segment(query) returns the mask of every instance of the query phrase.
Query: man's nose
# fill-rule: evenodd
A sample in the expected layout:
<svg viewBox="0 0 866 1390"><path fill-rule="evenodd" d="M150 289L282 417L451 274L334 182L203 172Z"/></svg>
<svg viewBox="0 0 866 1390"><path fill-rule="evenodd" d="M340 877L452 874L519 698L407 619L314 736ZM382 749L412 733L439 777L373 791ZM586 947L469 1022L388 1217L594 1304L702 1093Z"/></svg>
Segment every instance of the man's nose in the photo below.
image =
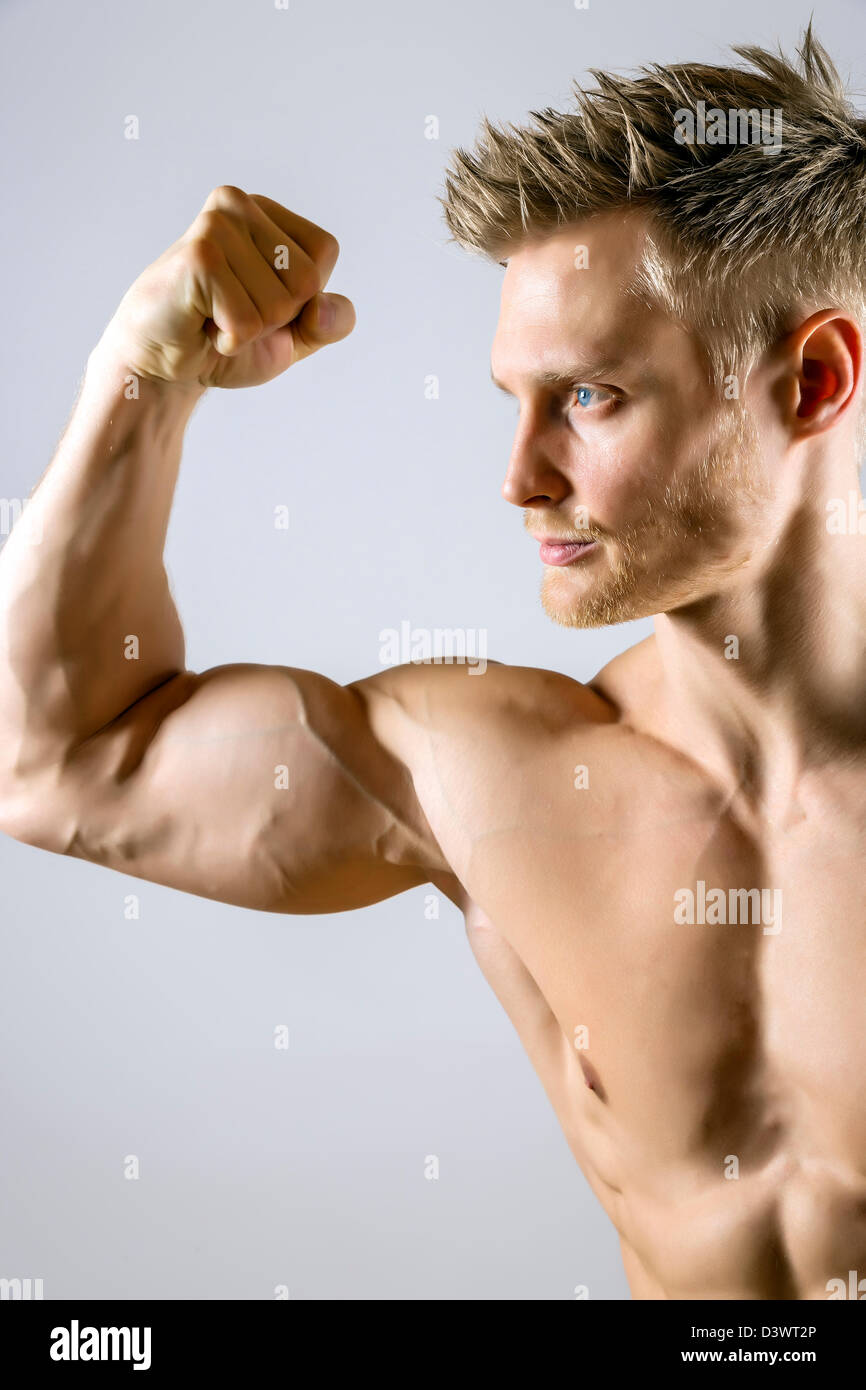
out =
<svg viewBox="0 0 866 1390"><path fill-rule="evenodd" d="M570 492L570 484L553 457L550 437L530 421L518 425L501 491L503 499L522 509L535 499L559 502Z"/></svg>

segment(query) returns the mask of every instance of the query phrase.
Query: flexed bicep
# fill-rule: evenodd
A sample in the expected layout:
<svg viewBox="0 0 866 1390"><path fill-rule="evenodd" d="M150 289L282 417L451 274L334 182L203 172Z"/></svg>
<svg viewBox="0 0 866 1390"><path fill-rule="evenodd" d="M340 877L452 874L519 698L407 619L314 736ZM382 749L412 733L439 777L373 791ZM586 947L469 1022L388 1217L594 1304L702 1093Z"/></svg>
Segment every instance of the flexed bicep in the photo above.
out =
<svg viewBox="0 0 866 1390"><path fill-rule="evenodd" d="M446 867L417 801L408 769L372 732L364 703L355 691L309 670L233 664L199 674L184 672L164 683L74 750L62 769L45 772L41 813L31 808L29 842L198 895L253 908L291 913L333 912L368 905L427 881L430 872Z"/></svg>

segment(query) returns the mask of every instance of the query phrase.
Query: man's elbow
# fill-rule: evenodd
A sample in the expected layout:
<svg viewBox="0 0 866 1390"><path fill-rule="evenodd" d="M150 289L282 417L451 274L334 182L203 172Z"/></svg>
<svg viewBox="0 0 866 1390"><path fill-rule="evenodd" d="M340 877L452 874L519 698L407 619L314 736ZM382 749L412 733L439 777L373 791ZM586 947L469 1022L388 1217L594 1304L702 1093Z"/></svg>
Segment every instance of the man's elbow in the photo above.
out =
<svg viewBox="0 0 866 1390"><path fill-rule="evenodd" d="M60 797L44 784L36 780L25 780L12 776L0 776L0 833L25 844L60 854L66 854L75 837L68 823L68 811L63 810Z"/></svg>

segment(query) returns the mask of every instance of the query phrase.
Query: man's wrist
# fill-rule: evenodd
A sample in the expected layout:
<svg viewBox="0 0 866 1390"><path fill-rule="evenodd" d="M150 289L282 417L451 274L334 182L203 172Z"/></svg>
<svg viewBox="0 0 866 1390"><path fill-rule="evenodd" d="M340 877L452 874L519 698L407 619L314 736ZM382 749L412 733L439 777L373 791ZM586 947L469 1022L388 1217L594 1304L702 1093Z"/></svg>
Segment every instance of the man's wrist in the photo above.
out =
<svg viewBox="0 0 866 1390"><path fill-rule="evenodd" d="M197 402L206 394L207 387L197 382L188 383L168 381L142 373L130 364L121 346L105 334L97 343L88 356L85 374L85 384L98 383L101 388L108 386L113 394L120 393L125 400L133 401L142 399L156 403L165 403L166 407L192 410Z"/></svg>

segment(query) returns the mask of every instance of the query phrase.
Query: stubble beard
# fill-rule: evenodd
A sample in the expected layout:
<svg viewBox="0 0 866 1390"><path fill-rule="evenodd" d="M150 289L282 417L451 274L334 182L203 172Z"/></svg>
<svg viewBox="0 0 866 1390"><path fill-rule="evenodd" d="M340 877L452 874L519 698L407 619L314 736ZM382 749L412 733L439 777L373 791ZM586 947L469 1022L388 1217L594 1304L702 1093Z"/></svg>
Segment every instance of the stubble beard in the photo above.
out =
<svg viewBox="0 0 866 1390"><path fill-rule="evenodd" d="M753 420L741 406L731 403L721 415L715 435L699 463L685 477L669 483L660 499L646 498L641 516L612 535L591 523L587 530L599 540L596 552L570 567L545 567L541 588L541 605L548 617L561 626L583 628L608 626L666 612L711 594L748 561L750 552L748 541L761 506L771 495L760 465L759 439Z"/></svg>

